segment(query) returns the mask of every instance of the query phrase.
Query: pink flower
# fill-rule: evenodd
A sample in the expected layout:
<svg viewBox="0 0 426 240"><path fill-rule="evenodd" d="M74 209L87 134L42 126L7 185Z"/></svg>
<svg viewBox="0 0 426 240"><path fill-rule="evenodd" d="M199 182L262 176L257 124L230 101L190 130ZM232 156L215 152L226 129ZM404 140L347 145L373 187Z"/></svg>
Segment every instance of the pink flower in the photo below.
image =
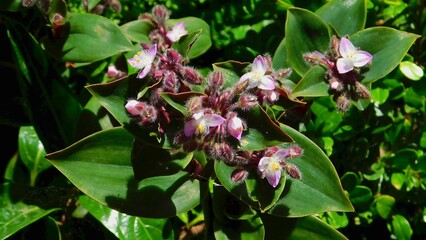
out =
<svg viewBox="0 0 426 240"><path fill-rule="evenodd" d="M167 37L171 42L175 42L179 40L182 36L187 35L188 33L185 29L185 23L183 22L181 22L175 25L174 26L171 31L168 31L166 35Z"/></svg>
<svg viewBox="0 0 426 240"><path fill-rule="evenodd" d="M338 72L341 74L346 73L354 69L354 67L361 67L369 63L372 58L372 55L366 51L359 50L346 38L342 38L340 42L339 49L340 54L342 57L338 59L336 64Z"/></svg>
<svg viewBox="0 0 426 240"><path fill-rule="evenodd" d="M155 44L148 49L137 52L133 58L128 59L129 64L133 67L140 70L139 74L138 74L137 78L144 78L149 72L150 71L157 52L157 45Z"/></svg>
<svg viewBox="0 0 426 240"><path fill-rule="evenodd" d="M266 62L264 58L263 57L259 55L254 60L252 66L252 71L244 74L245 75L241 76L240 81L243 81L248 80L248 87L249 89L257 87L260 89L267 90L271 90L275 89L275 82L273 78L269 75L265 75L266 72L268 67Z"/></svg>
<svg viewBox="0 0 426 240"><path fill-rule="evenodd" d="M290 150L286 149L282 149L280 150L279 150L274 154L270 157L262 157L259 162L258 167L258 169L261 175L261 178L266 178L268 182L271 186L275 188L279 183L281 178L282 172L282 166L281 162L286 158L290 156Z"/></svg>
<svg viewBox="0 0 426 240"><path fill-rule="evenodd" d="M142 110L144 109L146 104L142 102L140 102L136 100L128 100L127 104L125 106L126 110L133 116L137 116L141 115Z"/></svg>
<svg viewBox="0 0 426 240"><path fill-rule="evenodd" d="M231 116L230 120L228 122L227 127L227 131L234 137L239 140L241 140L241 138L243 130L243 124L241 119L234 115L235 116Z"/></svg>
<svg viewBox="0 0 426 240"><path fill-rule="evenodd" d="M184 130L184 134L188 137L194 134L194 133L198 135L202 135L208 132L209 128L212 127L218 126L225 122L226 120L221 116L217 114L209 113L205 113L201 111L196 113L195 113L189 121L185 123Z"/></svg>

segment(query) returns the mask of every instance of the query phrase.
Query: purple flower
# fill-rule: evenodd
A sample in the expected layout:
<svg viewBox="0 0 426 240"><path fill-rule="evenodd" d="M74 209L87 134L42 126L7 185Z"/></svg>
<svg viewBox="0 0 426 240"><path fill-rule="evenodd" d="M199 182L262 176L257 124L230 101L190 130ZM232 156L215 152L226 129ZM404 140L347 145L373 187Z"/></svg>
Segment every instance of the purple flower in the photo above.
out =
<svg viewBox="0 0 426 240"><path fill-rule="evenodd" d="M185 23L183 22L181 22L173 26L172 30L167 32L166 36L171 42L175 42L179 40L182 36L187 35L188 33L185 29Z"/></svg>
<svg viewBox="0 0 426 240"><path fill-rule="evenodd" d="M267 90L271 90L275 89L275 82L273 78L269 75L265 75L266 72L268 67L266 62L264 58L263 57L259 55L254 60L252 66L252 71L244 74L245 75L241 76L240 81L243 81L248 80L248 87L249 89L257 87L260 89Z"/></svg>
<svg viewBox="0 0 426 240"><path fill-rule="evenodd" d="M342 57L338 59L336 65L337 65L337 69L340 74L343 74L348 72L354 69L354 67L361 67L369 63L372 58L372 55L366 51L359 50L346 38L342 38L340 42L339 49L340 54Z"/></svg>
<svg viewBox="0 0 426 240"><path fill-rule="evenodd" d="M227 131L234 137L239 140L241 140L241 138L243 130L243 125L242 120L238 117L234 115L233 115L228 122L227 127Z"/></svg>
<svg viewBox="0 0 426 240"><path fill-rule="evenodd" d="M133 67L140 70L140 71L137 77L141 79L145 77L149 72L150 71L157 52L157 45L155 44L148 49L137 52L133 58L128 59L129 64Z"/></svg>
<svg viewBox="0 0 426 240"><path fill-rule="evenodd" d="M258 167L258 169L261 175L261 178L266 178L268 182L271 186L275 188L278 184L281 178L282 172L282 166L281 162L286 158L290 156L290 150L288 149L283 149L279 150L270 157L262 157L259 162Z"/></svg>
<svg viewBox="0 0 426 240"><path fill-rule="evenodd" d="M137 116L141 115L141 113L145 107L146 104L142 102L140 102L136 100L128 100L127 104L125 106L126 110L133 116Z"/></svg>
<svg viewBox="0 0 426 240"><path fill-rule="evenodd" d="M184 134L188 137L194 134L194 133L198 135L202 135L208 132L209 128L209 127L213 127L218 126L225 122L227 120L218 114L209 113L205 113L201 111L196 113L195 113L189 121L185 123L184 130Z"/></svg>

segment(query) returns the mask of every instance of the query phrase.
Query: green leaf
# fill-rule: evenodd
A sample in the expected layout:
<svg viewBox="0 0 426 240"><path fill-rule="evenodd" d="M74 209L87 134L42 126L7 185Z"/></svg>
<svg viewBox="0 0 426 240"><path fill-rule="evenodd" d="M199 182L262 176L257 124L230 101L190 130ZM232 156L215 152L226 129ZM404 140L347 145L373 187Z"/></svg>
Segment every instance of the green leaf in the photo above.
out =
<svg viewBox="0 0 426 240"><path fill-rule="evenodd" d="M324 78L326 70L320 66L315 66L308 70L308 71L293 89L290 95L291 98L302 97L316 97L327 96L329 95L328 91L329 87Z"/></svg>
<svg viewBox="0 0 426 240"><path fill-rule="evenodd" d="M45 157L77 187L90 197L111 208L130 215L154 218L161 218L175 216L180 213L185 212L199 204L201 196L199 182L191 178L188 173L180 172L172 175L152 177L137 181L134 174L131 157L133 138L125 129L120 127L96 133L58 152L49 154Z"/></svg>
<svg viewBox="0 0 426 240"><path fill-rule="evenodd" d="M0 195L0 239L5 239L11 236L20 230L46 216L55 211L61 210L59 209L50 209L46 210L32 205L28 205L22 202L13 202L10 198L9 192L10 184L4 182L0 189L2 191L2 195Z"/></svg>
<svg viewBox="0 0 426 240"><path fill-rule="evenodd" d="M356 0L352 1L338 0L333 0L324 5L315 12L318 16L320 16L326 23L330 23L335 29L340 36L351 35L358 31L363 30L365 25L367 16L366 1L364 0Z"/></svg>
<svg viewBox="0 0 426 240"><path fill-rule="evenodd" d="M119 239L174 239L173 233L171 230L170 220L165 218L161 219L142 218L128 215L109 208L103 205L102 205L85 195L79 196L78 202L86 208L89 212L92 215Z"/></svg>
<svg viewBox="0 0 426 240"><path fill-rule="evenodd" d="M329 49L330 40L329 31L327 25L320 17L306 9L296 8L290 8L287 13L286 30L285 34L286 38L285 42L286 46L287 56L292 68L300 75L302 76L309 70L310 66L304 59L303 54L315 51L324 52Z"/></svg>
<svg viewBox="0 0 426 240"><path fill-rule="evenodd" d="M374 200L373 207L374 205L376 209L378 214L384 219L386 219L391 215L393 207L395 203L395 198L391 196L387 195L383 195Z"/></svg>
<svg viewBox="0 0 426 240"><path fill-rule="evenodd" d="M55 151L64 147L72 142L74 138L75 128L75 124L82 110L81 106L77 99L70 91L57 70L57 66L51 63L38 42L29 34L28 30L18 23L8 18L6 24L8 33L19 74L18 80L22 94L22 100L26 107L27 113L35 129L47 152Z"/></svg>
<svg viewBox="0 0 426 240"><path fill-rule="evenodd" d="M358 185L360 182L359 178L357 174L353 172L347 172L342 176L341 181L343 187L346 191L350 192L355 189L356 185Z"/></svg>
<svg viewBox="0 0 426 240"><path fill-rule="evenodd" d="M139 42L150 43L149 36L150 33L154 28L150 22L146 20L138 19L140 20L136 20L128 22L120 26L121 30L128 39L134 42L141 43Z"/></svg>
<svg viewBox="0 0 426 240"><path fill-rule="evenodd" d="M343 190L339 179L335 169L331 162L322 150L308 138L294 129L284 125L279 125L304 151L302 156L290 162L297 166L303 178L299 180L288 177L284 191L278 202L267 212L273 215L288 217L299 217L327 211L339 211L346 212L355 210ZM306 199L316 199L314 202L310 201L307 202Z"/></svg>
<svg viewBox="0 0 426 240"><path fill-rule="evenodd" d="M397 190L401 190L403 185L404 185L405 181L405 175L402 173L392 173L391 178L391 183Z"/></svg>
<svg viewBox="0 0 426 240"><path fill-rule="evenodd" d="M354 205L357 210L364 210L368 209L369 205L373 199L373 195L369 187L363 186L357 185L354 190L349 193L352 204Z"/></svg>
<svg viewBox="0 0 426 240"><path fill-rule="evenodd" d="M278 46L273 56L272 64L274 69L286 68L290 67L290 63L288 61L287 52L286 50L285 37L284 37Z"/></svg>
<svg viewBox="0 0 426 240"><path fill-rule="evenodd" d="M2 11L6 11L15 12L24 10L25 8L22 4L22 0L4 0L0 1L0 10Z"/></svg>
<svg viewBox="0 0 426 240"><path fill-rule="evenodd" d="M78 62L92 62L104 59L133 49L133 45L132 44L123 33L116 23L105 17L96 14L86 13L72 13L69 17L68 22L60 29L66 33L66 38L63 43L57 42L55 47L59 47L60 56L63 61Z"/></svg>
<svg viewBox="0 0 426 240"><path fill-rule="evenodd" d="M29 171L31 176L30 185L33 186L35 185L35 180L39 173L51 167L51 164L44 157L46 153L43 146L38 137L37 134L32 126L22 126L19 131L19 155L25 165Z"/></svg>
<svg viewBox="0 0 426 240"><path fill-rule="evenodd" d="M249 64L249 63L240 62L231 60L228 61L215 63L213 65L213 70L221 72L224 80L224 87L233 87L239 81L240 77L241 76L245 73L244 71Z"/></svg>
<svg viewBox="0 0 426 240"><path fill-rule="evenodd" d="M371 27L358 32L351 36L350 39L355 46L372 54L373 58L371 64L362 81L364 85L374 82L384 77L392 71L401 61L417 38L421 36L414 34L387 27Z"/></svg>
<svg viewBox="0 0 426 240"><path fill-rule="evenodd" d="M392 228L393 232L396 236L396 239L401 240L410 240L413 232L411 228L410 224L407 219L404 216L400 215L394 215L392 221Z"/></svg>
<svg viewBox="0 0 426 240"><path fill-rule="evenodd" d="M408 78L411 80L415 81L419 80L424 76L424 72L423 69L414 63L409 61L404 61L400 63L399 68L402 73Z"/></svg>
<svg viewBox="0 0 426 240"><path fill-rule="evenodd" d="M311 216L299 218L289 218L279 217L271 215L266 214L262 214L261 217L265 227L265 239L272 239L295 240L304 239L337 240L342 240L347 239L345 236L335 229L321 220L314 216Z"/></svg>
<svg viewBox="0 0 426 240"><path fill-rule="evenodd" d="M200 56L206 52L212 45L210 33L210 26L203 20L199 18L195 17L186 17L178 19L169 19L166 24L171 27L176 24L180 22L185 22L185 28L187 31L189 33L201 31L200 35L196 37L197 40L191 45L189 51L187 55L189 59L193 59Z"/></svg>
<svg viewBox="0 0 426 240"><path fill-rule="evenodd" d="M218 240L239 239L241 240L264 239L265 230L261 218L257 215L251 219L245 220L240 220L230 221L226 223L223 223L215 219L213 223L214 235L215 239Z"/></svg>
<svg viewBox="0 0 426 240"><path fill-rule="evenodd" d="M233 195L226 189L220 186L214 186L212 196L213 209L215 217L218 221L225 223L231 220L247 220L253 218L258 213L248 205L243 202L236 199L234 195Z"/></svg>
<svg viewBox="0 0 426 240"><path fill-rule="evenodd" d="M343 228L347 226L348 226L349 222L348 218L346 214L347 213L337 212L325 212L322 217L323 220L329 224L334 228Z"/></svg>

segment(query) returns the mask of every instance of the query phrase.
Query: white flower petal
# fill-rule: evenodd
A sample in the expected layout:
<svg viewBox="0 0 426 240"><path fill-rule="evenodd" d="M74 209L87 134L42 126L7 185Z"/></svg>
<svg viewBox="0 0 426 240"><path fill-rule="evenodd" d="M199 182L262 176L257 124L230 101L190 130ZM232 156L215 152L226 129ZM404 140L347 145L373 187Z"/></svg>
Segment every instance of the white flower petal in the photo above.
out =
<svg viewBox="0 0 426 240"><path fill-rule="evenodd" d="M336 65L337 69L340 74L346 73L352 70L353 70L354 64L352 60L347 58L339 58L336 63Z"/></svg>
<svg viewBox="0 0 426 240"><path fill-rule="evenodd" d="M371 61L372 57L373 56L369 53L368 52L359 50L360 51L357 51L354 57L354 66L359 67L361 67L367 64Z"/></svg>
<svg viewBox="0 0 426 240"><path fill-rule="evenodd" d="M357 50L351 42L346 38L342 38L340 42L339 49L339 51L341 55L343 58L347 58Z"/></svg>

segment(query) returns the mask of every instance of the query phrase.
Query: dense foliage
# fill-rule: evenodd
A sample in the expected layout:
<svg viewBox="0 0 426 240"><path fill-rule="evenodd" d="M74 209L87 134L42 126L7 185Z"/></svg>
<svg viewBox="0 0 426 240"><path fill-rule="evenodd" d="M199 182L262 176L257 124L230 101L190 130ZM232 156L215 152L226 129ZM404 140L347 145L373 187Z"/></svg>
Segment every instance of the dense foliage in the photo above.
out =
<svg viewBox="0 0 426 240"><path fill-rule="evenodd" d="M65 239L317 239L424 239L426 235L426 129L424 125L426 105L424 38L426 27L425 3L419 0L391 1L362 0L300 1L278 0L211 1L157 0L142 1L120 0L5 0L0 3L0 35L3 48L0 63L3 76L0 122L4 149L1 154L0 238L16 239Z"/></svg>

